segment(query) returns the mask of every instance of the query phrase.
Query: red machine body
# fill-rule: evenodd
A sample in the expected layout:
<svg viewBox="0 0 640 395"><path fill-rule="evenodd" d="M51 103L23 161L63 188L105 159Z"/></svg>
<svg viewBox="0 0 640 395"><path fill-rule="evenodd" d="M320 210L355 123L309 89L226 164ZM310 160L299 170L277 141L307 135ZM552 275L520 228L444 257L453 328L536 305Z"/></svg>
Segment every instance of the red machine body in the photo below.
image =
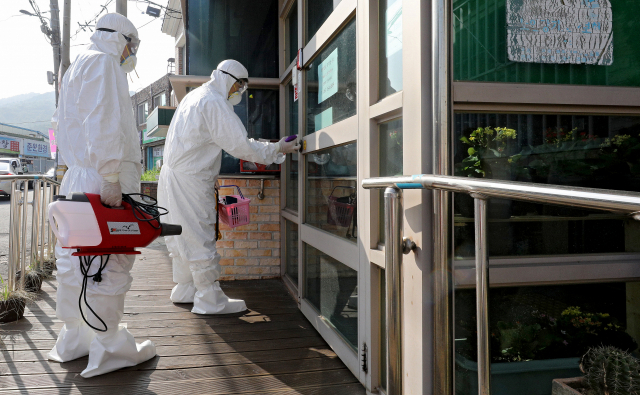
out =
<svg viewBox="0 0 640 395"><path fill-rule="evenodd" d="M130 203L123 201L121 207L108 207L102 204L98 194L82 193L73 193L69 199L58 199L50 205L50 215L55 225L56 234L64 248L75 249L74 256L92 256L116 254L124 254L128 255L141 254L134 249L146 247L159 236L181 234L181 225L163 224L149 215L139 210L134 211ZM95 217L95 223L92 218L91 211ZM81 204L85 206L76 206Z"/></svg>

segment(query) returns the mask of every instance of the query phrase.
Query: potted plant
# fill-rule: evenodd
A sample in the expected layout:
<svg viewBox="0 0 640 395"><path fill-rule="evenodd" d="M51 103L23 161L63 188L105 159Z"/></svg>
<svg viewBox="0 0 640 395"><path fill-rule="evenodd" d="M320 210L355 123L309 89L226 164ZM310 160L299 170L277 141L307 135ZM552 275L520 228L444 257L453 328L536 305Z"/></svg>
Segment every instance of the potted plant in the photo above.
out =
<svg viewBox="0 0 640 395"><path fill-rule="evenodd" d="M501 180L512 180L512 157L509 153L509 140L515 140L517 136L516 130L502 127L489 127L480 127L471 132L469 136L464 136L459 139L467 147L466 152L467 156L456 166L456 175L480 178L489 178ZM511 218L511 200L501 199L490 199L488 216L501 219ZM458 211L465 217L473 217L473 199L466 195L456 196L458 203Z"/></svg>
<svg viewBox="0 0 640 395"><path fill-rule="evenodd" d="M637 359L628 352L611 346L602 346L589 349L581 359L580 370L585 376L566 379L553 379L552 395L635 395L640 394L640 364Z"/></svg>
<svg viewBox="0 0 640 395"><path fill-rule="evenodd" d="M45 276L43 271L35 268L35 263L27 267L24 282L24 290L31 292L39 292L41 289L42 283ZM15 276L16 280L16 283L20 283L22 275L21 271L17 271Z"/></svg>
<svg viewBox="0 0 640 395"><path fill-rule="evenodd" d="M16 321L20 319L24 316L24 312L26 300L29 298L29 293L22 291L11 291L0 275L0 323L4 323Z"/></svg>
<svg viewBox="0 0 640 395"><path fill-rule="evenodd" d="M580 374L579 364L580 358L586 351L600 344L631 350L637 349L637 345L617 320L608 314L583 312L578 306L567 307L557 318L539 310L533 310L523 316L523 311L513 311L514 316L520 315L520 319L507 317L490 325L491 370L493 395L504 395L517 393L519 388L527 388L529 394L550 395L552 391L552 381L559 378L574 377ZM469 322L459 324L467 328L460 331L468 337L465 343L456 342L456 394L477 393L477 351L475 318Z"/></svg>

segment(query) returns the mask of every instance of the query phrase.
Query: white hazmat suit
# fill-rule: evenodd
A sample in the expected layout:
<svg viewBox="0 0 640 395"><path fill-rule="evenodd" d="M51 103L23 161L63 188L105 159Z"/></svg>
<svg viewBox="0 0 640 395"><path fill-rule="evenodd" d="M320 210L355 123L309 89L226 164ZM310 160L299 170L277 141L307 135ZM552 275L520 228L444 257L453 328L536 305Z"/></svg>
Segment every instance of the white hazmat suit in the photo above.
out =
<svg viewBox="0 0 640 395"><path fill-rule="evenodd" d="M120 58L127 42L124 36L137 36L137 31L131 22L121 15L112 13L102 16L95 27L115 30L115 32L97 31L91 37L92 44L80 53L63 77L59 105L53 120L54 127L58 128L57 141L68 168L61 185L60 195L68 195L73 192L100 193L103 177L116 174L123 193L139 193L139 183L141 174L139 137L134 120L126 73L120 68ZM59 243L56 247L57 278L58 282L56 314L64 323L56 344L47 357L63 363L89 354L88 367L80 374L85 378L102 374L146 361L156 355L155 346L148 340L138 345L131 334L119 324L123 315L125 294L130 288L132 278L129 273L135 260L133 255L112 255L102 274L102 282L87 281L87 301L109 328L106 332L94 331L82 320L78 303L81 291L82 276L78 257L71 256L71 250L62 248ZM84 307L83 313L93 327L104 328L98 319ZM89 274L96 273L99 259L95 260Z"/></svg>
<svg viewBox="0 0 640 395"><path fill-rule="evenodd" d="M216 250L215 232L216 222L216 203L214 187L220 171L223 150L238 158L263 164L270 164L276 161L281 143L259 142L249 138L241 121L234 112L228 93L237 79L248 78L248 72L242 64L233 60L224 60L212 74L211 80L188 94L181 102L174 115L167 135L158 191L159 205L168 209L167 222L182 225L182 235L164 238L173 261L173 279L177 284L171 292L171 300L176 303L194 303L192 313L203 314L228 314L246 310L245 301L230 299L225 295L217 281L221 274L220 257Z"/></svg>

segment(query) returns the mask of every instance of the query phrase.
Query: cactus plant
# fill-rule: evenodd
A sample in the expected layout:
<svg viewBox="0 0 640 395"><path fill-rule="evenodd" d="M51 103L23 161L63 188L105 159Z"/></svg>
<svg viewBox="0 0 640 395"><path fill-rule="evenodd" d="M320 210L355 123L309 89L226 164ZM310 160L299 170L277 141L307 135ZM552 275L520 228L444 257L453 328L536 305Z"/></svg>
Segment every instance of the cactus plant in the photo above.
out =
<svg viewBox="0 0 640 395"><path fill-rule="evenodd" d="M640 395L640 364L637 359L627 352L611 346L602 346L600 347L592 348L581 358L580 368L585 375L586 384L589 389L588 395Z"/></svg>

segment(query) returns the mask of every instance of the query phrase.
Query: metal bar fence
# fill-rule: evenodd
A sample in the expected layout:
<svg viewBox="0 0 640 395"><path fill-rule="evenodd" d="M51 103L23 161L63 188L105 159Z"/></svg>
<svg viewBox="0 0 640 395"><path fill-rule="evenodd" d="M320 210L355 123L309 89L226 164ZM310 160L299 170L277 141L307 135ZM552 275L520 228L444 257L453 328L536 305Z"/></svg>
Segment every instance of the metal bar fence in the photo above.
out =
<svg viewBox="0 0 640 395"><path fill-rule="evenodd" d="M13 291L24 288L27 269L38 270L44 270L44 262L51 261L54 257L55 239L48 218L48 205L52 202L60 183L42 175L22 175L18 176L0 176L0 181L11 180L10 188L9 243L7 280L6 285L9 291ZM29 181L33 182L33 194L30 201L28 185ZM30 253L27 255L27 240L30 235ZM20 281L16 284L16 278L18 270L20 271ZM31 206L31 216L29 217L28 206Z"/></svg>
<svg viewBox="0 0 640 395"><path fill-rule="evenodd" d="M537 184L518 182L435 175L415 175L409 176L372 178L363 180L362 185L364 189L373 189L386 188L384 196L385 218L385 250L387 317L387 395L395 395L402 394L402 320L402 272L401 268L402 254L409 251L402 236L402 223L397 219L402 217L402 189L428 189L468 194L474 198L474 207L476 252L476 306L478 345L478 395L489 395L491 391L488 296L489 292L489 266L487 220L487 204L489 198L503 198L541 203L608 211L627 215L636 220L640 220L640 193L621 191ZM453 262L449 259L447 271L453 272ZM448 323L453 322L453 317L448 317ZM451 218L442 218L443 222Z"/></svg>

